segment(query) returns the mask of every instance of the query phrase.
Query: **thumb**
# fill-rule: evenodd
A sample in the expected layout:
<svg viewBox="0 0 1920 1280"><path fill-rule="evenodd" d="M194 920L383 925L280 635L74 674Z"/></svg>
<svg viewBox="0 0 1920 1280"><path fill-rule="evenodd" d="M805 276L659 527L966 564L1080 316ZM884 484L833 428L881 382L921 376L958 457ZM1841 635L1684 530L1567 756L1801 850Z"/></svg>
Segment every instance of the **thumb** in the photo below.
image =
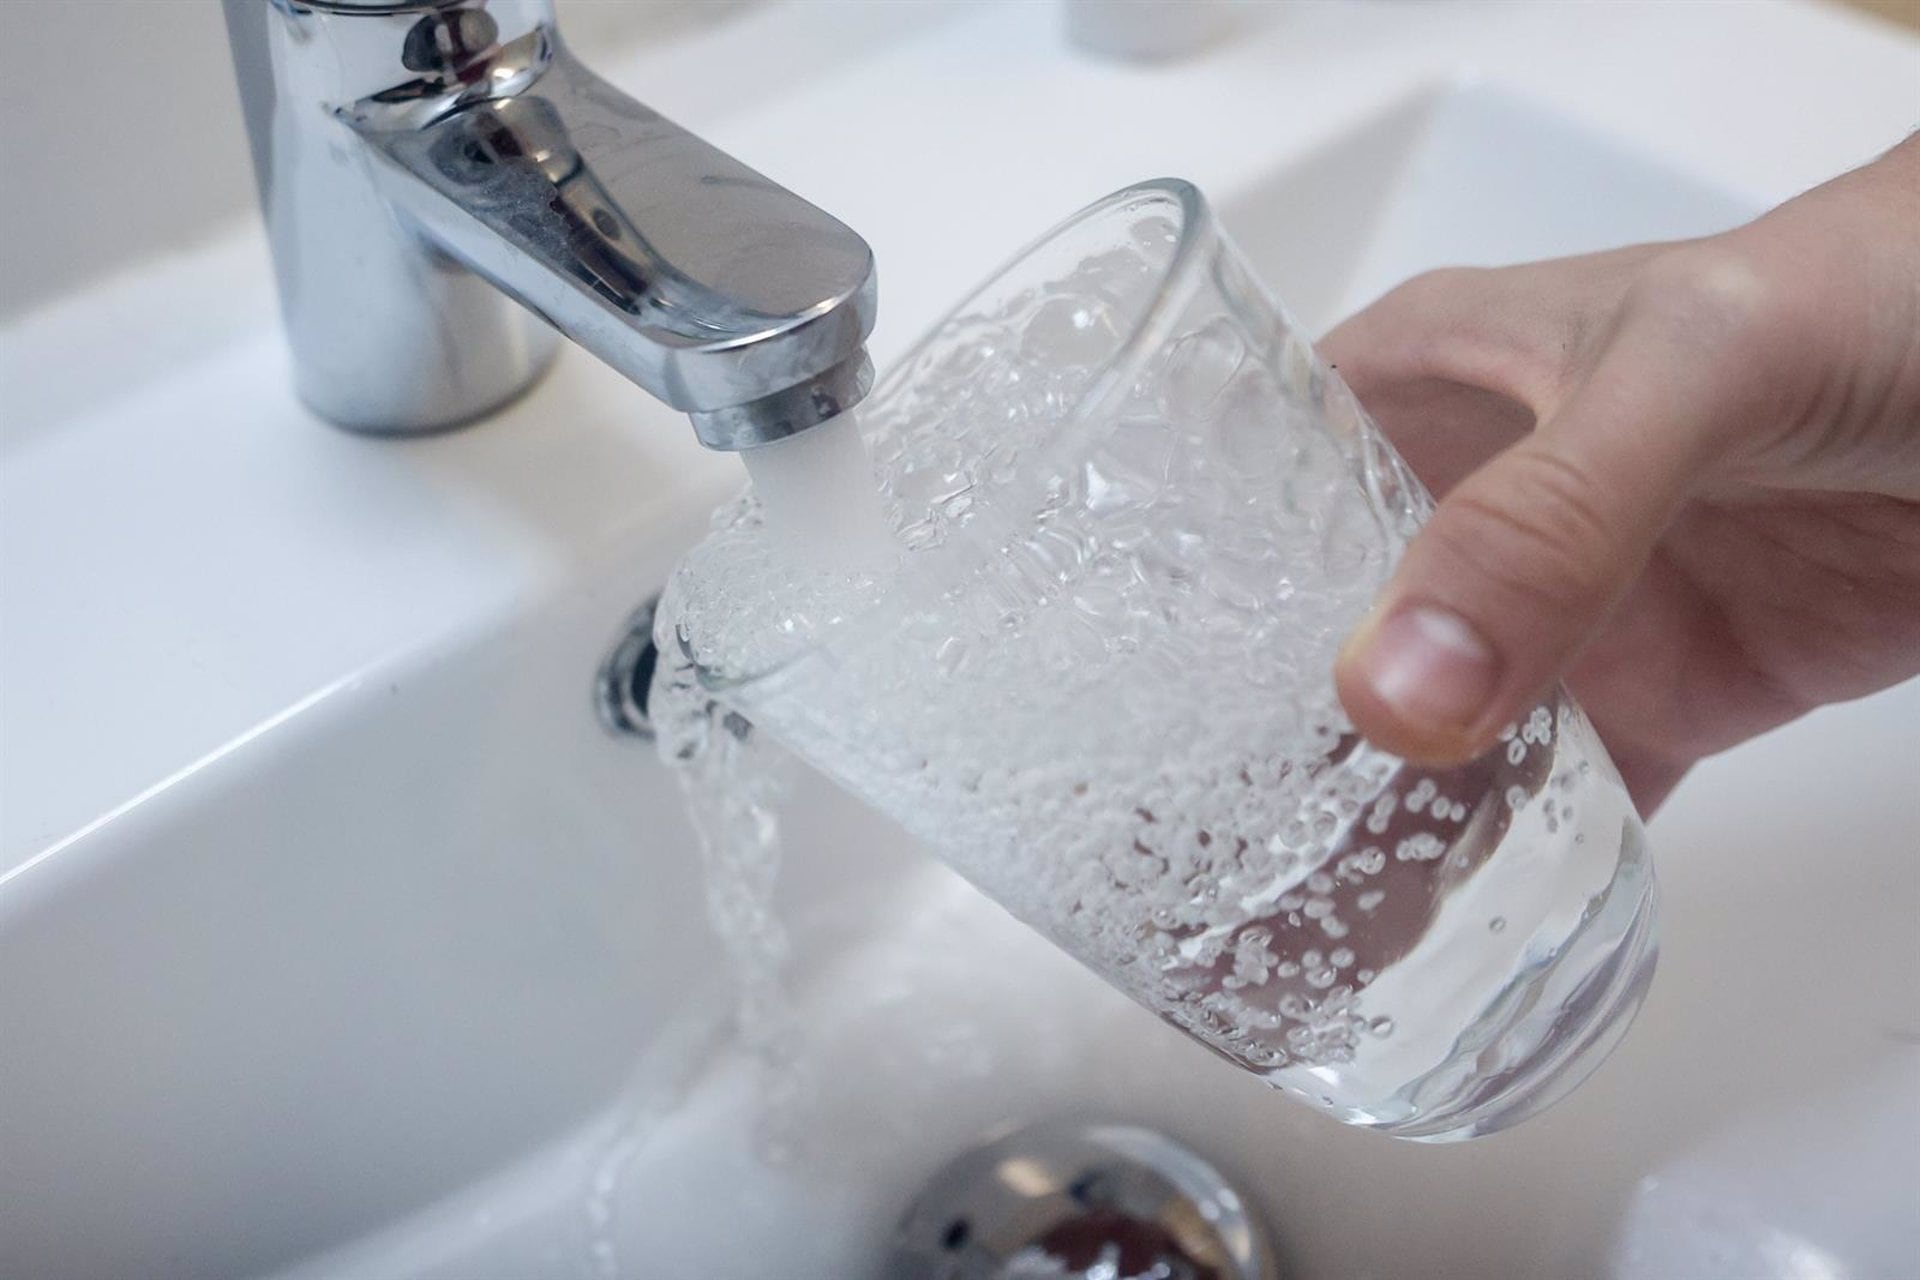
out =
<svg viewBox="0 0 1920 1280"><path fill-rule="evenodd" d="M1702 464L1678 388L1662 388L1643 362L1625 377L1602 366L1561 412L1456 485L1410 545L1388 586L1341 652L1334 676L1341 699L1361 734L1385 749L1427 764L1456 764L1489 749L1503 726L1521 717L1568 668L1642 573L1664 529L1685 499Z"/></svg>

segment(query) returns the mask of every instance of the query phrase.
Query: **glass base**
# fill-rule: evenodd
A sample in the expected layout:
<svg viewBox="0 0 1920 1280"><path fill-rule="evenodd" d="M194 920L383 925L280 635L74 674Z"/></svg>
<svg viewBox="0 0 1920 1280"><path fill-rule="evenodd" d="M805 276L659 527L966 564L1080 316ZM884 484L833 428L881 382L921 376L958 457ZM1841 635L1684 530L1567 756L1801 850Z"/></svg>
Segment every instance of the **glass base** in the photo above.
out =
<svg viewBox="0 0 1920 1280"><path fill-rule="evenodd" d="M1459 1141L1496 1132L1533 1116L1568 1095L1602 1063L1626 1034L1650 984L1657 960L1657 884L1642 850L1632 849L1622 864L1639 864L1643 874L1617 886L1552 967L1520 984L1461 1037L1453 1062L1469 1064L1471 1070L1439 1072L1413 1085L1403 1094L1413 1113L1394 1121L1360 1113L1343 1116L1348 1122L1412 1141L1438 1143ZM1577 953L1603 948L1609 958L1582 975ZM1503 1062L1498 1059L1531 1040L1532 1046ZM1636 823L1625 838L1636 845L1642 838ZM1544 1027L1533 1026L1549 1010L1554 1011Z"/></svg>

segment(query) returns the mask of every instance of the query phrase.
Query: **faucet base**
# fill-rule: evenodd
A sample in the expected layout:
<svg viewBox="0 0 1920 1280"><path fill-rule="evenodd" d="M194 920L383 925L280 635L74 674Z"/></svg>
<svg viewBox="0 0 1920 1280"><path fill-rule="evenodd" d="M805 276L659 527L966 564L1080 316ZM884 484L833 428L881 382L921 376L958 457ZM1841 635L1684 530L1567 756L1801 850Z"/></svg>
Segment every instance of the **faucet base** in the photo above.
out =
<svg viewBox="0 0 1920 1280"><path fill-rule="evenodd" d="M501 360L481 378L468 379L453 396L439 396L410 416L396 415L386 401L373 415L358 415L342 403L338 383L333 380L310 396L304 379L296 375L296 394L304 408L331 425L360 436L394 439L437 436L469 427L509 407L534 391L552 370L564 341L559 334L530 313L520 319L526 332L512 341L495 345Z"/></svg>

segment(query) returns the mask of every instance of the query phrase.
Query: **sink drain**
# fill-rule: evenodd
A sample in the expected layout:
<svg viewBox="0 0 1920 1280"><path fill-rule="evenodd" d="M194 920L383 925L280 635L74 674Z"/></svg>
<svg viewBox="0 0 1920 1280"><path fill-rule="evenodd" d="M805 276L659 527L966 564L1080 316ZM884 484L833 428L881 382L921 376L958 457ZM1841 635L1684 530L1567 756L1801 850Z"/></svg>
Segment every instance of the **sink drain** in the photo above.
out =
<svg viewBox="0 0 1920 1280"><path fill-rule="evenodd" d="M648 599L627 620L623 633L597 673L595 683L595 701L600 720L613 733L651 741L655 735L648 712L648 698L659 655L652 636L659 596Z"/></svg>
<svg viewBox="0 0 1920 1280"><path fill-rule="evenodd" d="M1044 1121L967 1153L944 1168L914 1202L896 1232L889 1280L1262 1280L1281 1280L1272 1248L1233 1187L1199 1156L1165 1136L1141 1127Z"/></svg>

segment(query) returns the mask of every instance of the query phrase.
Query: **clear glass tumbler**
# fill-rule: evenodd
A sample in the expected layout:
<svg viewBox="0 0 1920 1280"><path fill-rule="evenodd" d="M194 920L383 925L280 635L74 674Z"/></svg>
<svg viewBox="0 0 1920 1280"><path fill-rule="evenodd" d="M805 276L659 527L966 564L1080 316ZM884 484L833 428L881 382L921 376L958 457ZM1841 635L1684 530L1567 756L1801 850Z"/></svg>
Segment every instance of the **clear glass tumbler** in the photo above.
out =
<svg viewBox="0 0 1920 1280"><path fill-rule="evenodd" d="M1421 769L1367 745L1346 721L1330 681L1334 659L1431 502L1335 374L1249 272L1192 185L1162 180L1121 191L1089 207L1032 246L946 319L881 383L860 412L902 556L890 579L851 595L768 573L767 532L750 496L726 514L677 575L668 612L677 642L712 695L905 826L981 889L1152 1011L1246 1069L1347 1122L1426 1141L1465 1138L1514 1123L1563 1095L1595 1067L1628 1026L1654 966L1655 885L1636 812L1586 718L1563 693L1539 705L1484 758L1451 772ZM760 630L751 654L715 646L723 612L769 591L790 592L780 627Z"/></svg>

